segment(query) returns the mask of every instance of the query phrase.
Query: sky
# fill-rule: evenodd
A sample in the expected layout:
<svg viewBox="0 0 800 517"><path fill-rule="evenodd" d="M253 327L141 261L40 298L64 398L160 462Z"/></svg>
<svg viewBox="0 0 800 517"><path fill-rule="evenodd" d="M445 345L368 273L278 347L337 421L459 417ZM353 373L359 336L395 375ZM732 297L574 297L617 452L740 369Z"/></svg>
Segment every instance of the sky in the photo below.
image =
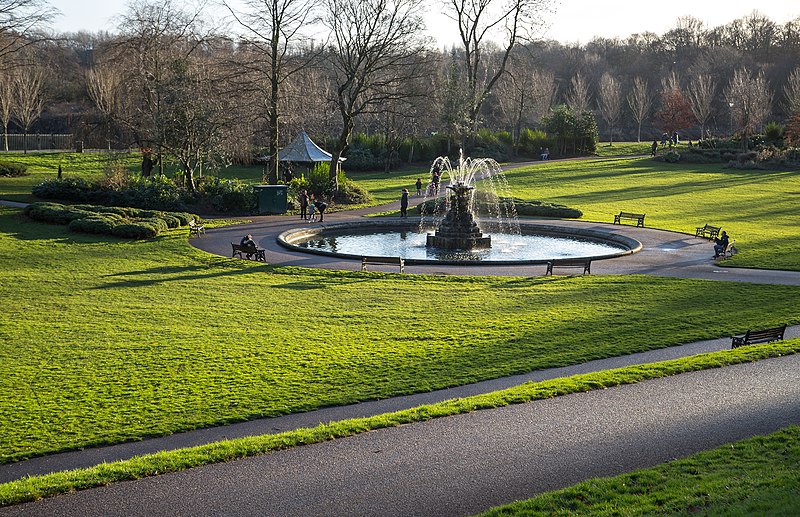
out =
<svg viewBox="0 0 800 517"><path fill-rule="evenodd" d="M544 35L548 39L556 40L565 43L587 43L595 36L624 38L634 33L651 32L661 34L674 27L679 16L691 15L712 27L724 24L752 13L755 7L774 22L781 23L800 17L800 0L771 0L762 4L747 0L701 0L696 3L668 1L649 2L640 0L555 0L555 9L549 18L549 27ZM93 32L107 30L113 32L117 29L114 20L115 16L125 11L129 0L49 0L62 13L50 27L57 32L74 32L82 30ZM442 46L451 45L456 39L452 21L439 14L431 13L425 17L431 33Z"/></svg>

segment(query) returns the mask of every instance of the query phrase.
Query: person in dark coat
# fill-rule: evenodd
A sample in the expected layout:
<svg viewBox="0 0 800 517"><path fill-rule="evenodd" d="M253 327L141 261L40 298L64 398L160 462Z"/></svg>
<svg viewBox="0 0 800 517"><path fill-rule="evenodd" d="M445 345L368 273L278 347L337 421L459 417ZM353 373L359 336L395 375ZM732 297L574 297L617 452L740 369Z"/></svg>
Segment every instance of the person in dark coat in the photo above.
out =
<svg viewBox="0 0 800 517"><path fill-rule="evenodd" d="M400 217L407 217L407 212L409 201L409 193L407 189L403 188L401 193L400 210Z"/></svg>
<svg viewBox="0 0 800 517"><path fill-rule="evenodd" d="M655 157L657 153L658 145L657 141L655 138L651 146L651 156Z"/></svg>
<svg viewBox="0 0 800 517"><path fill-rule="evenodd" d="M417 192L417 196L421 196L422 194L422 182L421 178L419 178L416 180L416 184L415 184Z"/></svg>
<svg viewBox="0 0 800 517"><path fill-rule="evenodd" d="M327 207L327 203L326 203L320 199L320 200L316 202L316 208L319 213L319 221L323 223L324 212Z"/></svg>
<svg viewBox="0 0 800 517"><path fill-rule="evenodd" d="M729 238L726 232L723 231L720 238L715 238L714 253L715 251L715 258L725 254L725 251L729 243Z"/></svg>
<svg viewBox="0 0 800 517"><path fill-rule="evenodd" d="M302 190L299 197L300 209L300 213L301 219L306 220L308 216L307 212L309 204L309 198L308 194L306 190Z"/></svg>

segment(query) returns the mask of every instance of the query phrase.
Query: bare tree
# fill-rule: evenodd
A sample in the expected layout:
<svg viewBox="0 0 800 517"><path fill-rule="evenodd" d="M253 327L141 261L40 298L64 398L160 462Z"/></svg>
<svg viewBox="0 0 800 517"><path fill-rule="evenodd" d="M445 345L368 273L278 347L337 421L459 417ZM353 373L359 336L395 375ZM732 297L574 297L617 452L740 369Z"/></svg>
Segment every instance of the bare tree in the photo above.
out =
<svg viewBox="0 0 800 517"><path fill-rule="evenodd" d="M578 116L584 112L589 111L591 103L591 96L589 92L589 85L587 79L579 72L571 79L570 88L566 96L567 104L575 115Z"/></svg>
<svg viewBox="0 0 800 517"><path fill-rule="evenodd" d="M247 10L241 14L228 3L224 3L239 24L248 31L247 43L251 51L263 58L252 62L248 60L240 63L244 68L252 70L265 77L267 87L264 96L264 103L267 109L269 141L268 150L270 157L270 182L275 183L278 178L279 163L278 159L280 114L279 109L279 101L284 83L293 75L304 69L313 62L308 53L304 56L300 55L299 42L305 38L300 31L314 22L317 2L313 0L246 0L245 5Z"/></svg>
<svg viewBox="0 0 800 517"><path fill-rule="evenodd" d="M710 75L702 74L691 81L688 87L688 99L693 115L697 120L701 127L701 139L705 137L705 127L713 112L713 103L716 93L716 83Z"/></svg>
<svg viewBox="0 0 800 517"><path fill-rule="evenodd" d="M600 113L609 127L609 145L613 145L613 132L621 113L622 103L621 87L618 81L608 73L604 73L601 77L600 81L598 105Z"/></svg>
<svg viewBox="0 0 800 517"><path fill-rule="evenodd" d="M23 130L23 150L27 153L27 138L28 132L33 124L40 116L42 112L44 104L43 93L43 72L35 68L25 68L20 70L14 76L14 82L13 86L14 96L14 117Z"/></svg>
<svg viewBox="0 0 800 517"><path fill-rule="evenodd" d="M5 151L9 151L8 134L8 127L11 121L12 115L14 108L14 90L15 76L10 70L0 74L0 120L3 124L4 146Z"/></svg>
<svg viewBox="0 0 800 517"><path fill-rule="evenodd" d="M510 66L504 79L497 84L495 95L501 112L505 121L512 129L512 139L515 146L517 145L523 124L526 120L534 124L549 110L552 105L555 94L555 83L553 73L535 69L531 70L523 66Z"/></svg>
<svg viewBox="0 0 800 517"><path fill-rule="evenodd" d="M544 16L549 9L549 0L446 0L447 9L445 14L457 23L461 43L464 51L463 58L467 78L468 114L473 132L477 130L477 123L481 108L499 79L505 72L511 52L520 40L530 40L541 27ZM500 44L499 58L491 71L485 62L486 45L491 38Z"/></svg>
<svg viewBox="0 0 800 517"><path fill-rule="evenodd" d="M632 88L627 97L628 104L637 123L637 142L641 142L641 131L642 125L649 115L653 104L652 99L648 90L648 85L647 80L640 77L635 77Z"/></svg>
<svg viewBox="0 0 800 517"><path fill-rule="evenodd" d="M733 77L725 90L725 97L729 104L733 118L742 136L742 145L746 149L749 135L756 131L769 114L771 109L772 95L762 72L759 72L754 78L746 69L742 68L735 71Z"/></svg>
<svg viewBox="0 0 800 517"><path fill-rule="evenodd" d="M5 70L16 65L10 58L12 54L30 45L47 38L36 33L59 12L52 8L46 0L0 0L0 70Z"/></svg>
<svg viewBox="0 0 800 517"><path fill-rule="evenodd" d="M421 15L421 0L328 0L328 10L325 17L325 24L331 29L332 46L328 54L335 78L337 103L342 120L341 132L331 152L330 173L331 187L338 192L338 169L340 158L347 148L357 117L391 101L401 101L409 95L397 86L423 74L414 57L422 51L420 36L423 26Z"/></svg>
<svg viewBox="0 0 800 517"><path fill-rule="evenodd" d="M786 84L783 89L785 100L785 105L786 109L789 114L800 113L800 65L793 70L789 76Z"/></svg>

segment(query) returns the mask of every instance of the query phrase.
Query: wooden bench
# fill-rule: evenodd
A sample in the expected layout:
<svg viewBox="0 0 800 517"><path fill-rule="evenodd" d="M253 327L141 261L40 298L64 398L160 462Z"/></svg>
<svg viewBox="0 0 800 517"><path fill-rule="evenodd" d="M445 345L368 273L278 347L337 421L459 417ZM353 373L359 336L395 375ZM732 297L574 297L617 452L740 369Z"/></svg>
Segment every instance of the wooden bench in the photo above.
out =
<svg viewBox="0 0 800 517"><path fill-rule="evenodd" d="M696 232L696 237L702 237L712 239L714 239L718 237L722 227L713 226L706 223L703 227L697 227Z"/></svg>
<svg viewBox="0 0 800 517"><path fill-rule="evenodd" d="M591 259L555 259L547 262L547 268L545 276L552 275L553 273L553 267L564 267L583 268L583 274L590 274Z"/></svg>
<svg viewBox="0 0 800 517"><path fill-rule="evenodd" d="M715 255L715 259L721 258L724 259L732 256L738 252L734 246L735 240L730 240L726 247L719 255Z"/></svg>
<svg viewBox="0 0 800 517"><path fill-rule="evenodd" d="M621 211L620 213L614 216L614 224L622 224L621 220L624 219L637 220L637 227L644 227L644 222L645 214L638 214L627 212Z"/></svg>
<svg viewBox="0 0 800 517"><path fill-rule="evenodd" d="M787 326L785 323L783 326L779 327L753 331L754 330L748 330L744 336L732 336L732 340L731 349L756 343L765 343L775 341L783 340Z"/></svg>
<svg viewBox="0 0 800 517"><path fill-rule="evenodd" d="M237 255L241 258L253 259L254 260L266 262L265 254L265 250L254 246L231 243L232 247L232 258Z"/></svg>
<svg viewBox="0 0 800 517"><path fill-rule="evenodd" d="M189 228L189 236L195 235L199 237L201 233L204 234L205 230L204 225L196 223L195 219L191 219L188 224Z"/></svg>
<svg viewBox="0 0 800 517"><path fill-rule="evenodd" d="M395 265L399 266L400 273L404 273L404 259L401 257L372 257L364 256L362 258L361 271L367 271L367 265Z"/></svg>

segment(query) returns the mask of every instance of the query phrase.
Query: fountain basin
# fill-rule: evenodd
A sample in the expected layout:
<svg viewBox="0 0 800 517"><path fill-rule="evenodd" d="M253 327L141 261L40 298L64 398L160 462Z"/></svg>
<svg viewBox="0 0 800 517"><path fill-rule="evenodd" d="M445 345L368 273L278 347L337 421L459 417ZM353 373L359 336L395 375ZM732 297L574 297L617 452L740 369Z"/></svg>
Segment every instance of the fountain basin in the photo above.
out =
<svg viewBox="0 0 800 517"><path fill-rule="evenodd" d="M492 237L492 247L487 249L455 250L427 246L429 232L419 230L419 221L409 220L380 220L350 223L326 224L317 226L291 229L278 236L278 243L289 250L348 259L359 259L363 256L378 256L403 257L408 264L499 265L530 264L541 264L553 259L566 258L589 258L595 260L624 256L639 251L643 245L638 241L626 236L596 228L578 228L562 226L556 224L520 223L520 235L498 233L492 230L492 224L481 224Z"/></svg>

